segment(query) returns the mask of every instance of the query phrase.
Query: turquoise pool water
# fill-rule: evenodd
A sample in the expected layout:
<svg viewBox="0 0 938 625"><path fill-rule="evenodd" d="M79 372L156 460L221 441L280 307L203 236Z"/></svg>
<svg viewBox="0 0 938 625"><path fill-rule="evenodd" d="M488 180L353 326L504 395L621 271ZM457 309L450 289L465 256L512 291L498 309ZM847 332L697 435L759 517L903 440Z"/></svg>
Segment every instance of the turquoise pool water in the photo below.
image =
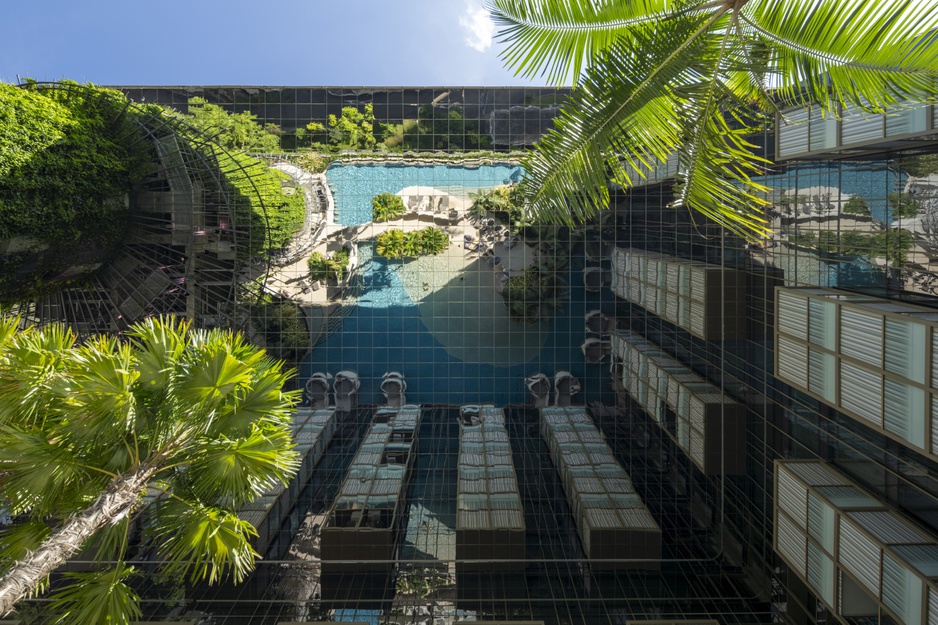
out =
<svg viewBox="0 0 938 625"><path fill-rule="evenodd" d="M372 213L371 198L383 192L396 193L409 186L430 186L453 195L464 196L470 192L482 188L493 187L520 179L522 167L507 165L488 165L472 168L453 166L418 166L367 164L361 165L340 165L333 165L325 172L334 196L337 222L343 225L354 225L370 222Z"/></svg>

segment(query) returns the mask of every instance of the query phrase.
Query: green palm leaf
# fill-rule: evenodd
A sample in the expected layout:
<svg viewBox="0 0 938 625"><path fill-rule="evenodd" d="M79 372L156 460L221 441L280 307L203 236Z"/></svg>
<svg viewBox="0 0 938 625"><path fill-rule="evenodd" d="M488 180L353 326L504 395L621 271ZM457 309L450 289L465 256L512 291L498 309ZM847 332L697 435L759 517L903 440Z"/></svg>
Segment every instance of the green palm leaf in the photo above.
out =
<svg viewBox="0 0 938 625"><path fill-rule="evenodd" d="M578 81L582 70L589 60L601 54L618 41L632 37L634 33L652 28L657 22L677 15L698 3L676 2L672 0L647 0L580 2L547 2L531 0L492 0L487 4L497 26L501 27L500 37L508 45L501 55L508 67L516 70L516 76L533 77L543 73L550 84L561 84L566 80Z"/></svg>
<svg viewBox="0 0 938 625"><path fill-rule="evenodd" d="M208 433L225 432L229 435L236 436L249 432L252 426L265 421L275 425L286 426L290 425L293 405L299 400L301 391L282 392L282 387L292 375L292 371L283 372L271 362L271 367L263 370L251 383L248 387L239 390L234 401L230 401L218 408L216 416Z"/></svg>
<svg viewBox="0 0 938 625"><path fill-rule="evenodd" d="M75 343L76 335L62 325L52 324L41 331L29 330L21 332L8 342L0 371L0 423L16 423L21 424L34 423L43 415L47 415L50 401L51 389L60 373L65 368L68 351Z"/></svg>
<svg viewBox="0 0 938 625"><path fill-rule="evenodd" d="M194 450L188 449L182 451L189 459L187 464L192 491L201 501L210 502L222 501L236 506L255 499L277 482L284 484L295 474L299 466L299 454L293 449L290 429L268 425L262 428L254 428L247 437L237 439L217 438L200 444Z"/></svg>
<svg viewBox="0 0 938 625"><path fill-rule="evenodd" d="M104 487L109 480L108 476L87 470L64 441L57 437L49 437L39 429L21 430L8 425L0 429L0 463L4 468L1 491L14 514L32 514L39 518L70 512L86 502L88 496Z"/></svg>
<svg viewBox="0 0 938 625"><path fill-rule="evenodd" d="M938 14L938 5L904 0L824 0L808 3L795 0L763 0L748 2L739 14L749 36L763 40L774 51L769 64L777 68L779 82L776 94L789 104L818 103L825 111L837 104L847 104L866 110L880 110L888 105L903 101L919 101L934 97L938 65L938 46L933 45Z"/></svg>
<svg viewBox="0 0 938 625"><path fill-rule="evenodd" d="M678 195L672 205L693 209L734 233L750 238L765 236L763 188L751 181L768 163L745 136L761 129L762 121L788 105L818 105L825 114L840 114L842 106L873 112L903 101L912 106L935 99L938 73L938 5L904 0L817 0L745 0L737 2L610 2L586 0L492 0L489 6L508 46L503 55L507 64L526 76L542 71L553 80L572 75L581 78L555 122L555 130L544 136L524 163L528 174L527 206L534 217L567 225L586 219L608 202L607 179L627 187L679 147Z"/></svg>
<svg viewBox="0 0 938 625"><path fill-rule="evenodd" d="M585 220L608 203L607 181L610 177L624 185L632 185L635 177L652 168L655 160L664 160L681 145L682 131L681 119L684 102L674 88L688 69L700 65L707 50L703 39L693 35L710 26L698 18L686 17L673 21L674 28L655 40L639 34L632 42L622 42L613 47L604 58L603 68L592 68L555 121L555 129L542 138L534 152L523 163L530 183L526 187L528 205L535 214L549 221L570 224Z"/></svg>
<svg viewBox="0 0 938 625"><path fill-rule="evenodd" d="M64 574L72 583L55 592L52 598L52 609L60 615L57 622L72 625L121 625L140 618L139 595L126 583L128 579L136 574L135 569L121 563L113 568L100 571Z"/></svg>
<svg viewBox="0 0 938 625"><path fill-rule="evenodd" d="M134 327L128 334L132 338L136 351L136 368L139 374L139 383L150 389L161 389L168 383L174 367L184 352L186 345L185 335L189 327L188 323L171 318L161 318L159 319L148 319Z"/></svg>
<svg viewBox="0 0 938 625"><path fill-rule="evenodd" d="M249 539L257 533L250 523L242 520L230 509L208 506L176 499L164 502L155 516L155 526L153 530L161 543L160 552L168 561L166 565L167 573L189 578L193 582L206 579L212 584L229 575L238 583L254 568L255 559L259 556L250 545Z"/></svg>
<svg viewBox="0 0 938 625"><path fill-rule="evenodd" d="M135 428L136 400L133 390L139 376L134 366L130 345L117 343L113 338L95 337L74 351L69 365L70 375L63 393L66 403L74 408L69 430L75 436L81 439L112 440Z"/></svg>

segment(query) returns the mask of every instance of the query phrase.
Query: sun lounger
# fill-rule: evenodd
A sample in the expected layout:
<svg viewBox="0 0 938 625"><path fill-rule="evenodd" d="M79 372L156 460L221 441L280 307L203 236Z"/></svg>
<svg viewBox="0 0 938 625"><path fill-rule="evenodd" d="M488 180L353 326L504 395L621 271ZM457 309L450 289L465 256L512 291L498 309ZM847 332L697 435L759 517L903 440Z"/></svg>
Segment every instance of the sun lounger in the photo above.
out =
<svg viewBox="0 0 938 625"><path fill-rule="evenodd" d="M535 407L539 408L548 407L550 396L550 382L548 377L541 372L525 378L525 383L531 395Z"/></svg>
<svg viewBox="0 0 938 625"><path fill-rule="evenodd" d="M313 409L323 409L329 406L329 384L328 380L332 377L329 373L318 372L311 375L305 386L307 396Z"/></svg>
<svg viewBox="0 0 938 625"><path fill-rule="evenodd" d="M603 340L593 337L585 340L581 347L585 359L588 364L597 364L603 361L604 358L611 355L612 348L610 340Z"/></svg>
<svg viewBox="0 0 938 625"><path fill-rule="evenodd" d="M402 374L398 372L387 372L382 377L383 379L380 386L382 392L386 400L386 405L390 407L399 407L406 404L405 393L407 386Z"/></svg>
<svg viewBox="0 0 938 625"><path fill-rule="evenodd" d="M340 411L350 412L355 406L357 402L357 392L360 387L360 381L357 373L350 371L340 371L335 375L333 387L334 392L336 409Z"/></svg>
<svg viewBox="0 0 938 625"><path fill-rule="evenodd" d="M555 390L555 406L565 407L570 405L572 400L572 396L580 391L580 384L577 378L568 371L559 371L555 373L555 380L554 384Z"/></svg>

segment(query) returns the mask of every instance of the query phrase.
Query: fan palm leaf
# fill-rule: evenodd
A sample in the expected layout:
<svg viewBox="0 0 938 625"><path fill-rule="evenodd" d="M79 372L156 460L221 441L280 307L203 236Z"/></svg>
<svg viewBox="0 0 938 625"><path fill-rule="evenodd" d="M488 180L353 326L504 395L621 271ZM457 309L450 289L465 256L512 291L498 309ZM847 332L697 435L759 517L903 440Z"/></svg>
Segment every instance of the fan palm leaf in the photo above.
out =
<svg viewBox="0 0 938 625"><path fill-rule="evenodd" d="M248 543L255 530L238 516L233 506L250 501L277 482L285 484L299 467L290 429L290 412L299 392L282 392L282 386L292 373L281 371L281 364L237 335L221 331L191 331L185 323L156 319L130 329L128 343L100 336L74 347L74 335L58 325L6 335L0 327L0 418L0 496L13 513L27 519L22 532L0 533L0 616L7 614L19 599L38 588L53 570L86 547L107 561L123 561L128 544L129 516L142 508L144 491L163 492L157 503L146 507L153 520L145 524L168 558L186 559L169 565L170 570L216 581L229 572L238 581L252 569L257 555ZM79 579L52 594L53 604L68 622L117 622L117 613L127 620L139 614L138 599L124 582L132 571L121 567ZM34 532L40 526L50 529L49 535Z"/></svg>

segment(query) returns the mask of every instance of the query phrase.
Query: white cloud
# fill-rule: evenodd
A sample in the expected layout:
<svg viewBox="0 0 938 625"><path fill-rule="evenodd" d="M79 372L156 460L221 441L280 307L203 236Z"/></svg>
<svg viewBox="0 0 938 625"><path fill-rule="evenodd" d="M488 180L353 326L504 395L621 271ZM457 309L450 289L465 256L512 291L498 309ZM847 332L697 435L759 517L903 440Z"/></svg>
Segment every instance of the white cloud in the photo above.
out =
<svg viewBox="0 0 938 625"><path fill-rule="evenodd" d="M466 0L466 11L459 19L459 25L468 33L465 41L466 45L480 52L484 52L491 47L495 30L494 24L491 20L487 11L475 0Z"/></svg>

